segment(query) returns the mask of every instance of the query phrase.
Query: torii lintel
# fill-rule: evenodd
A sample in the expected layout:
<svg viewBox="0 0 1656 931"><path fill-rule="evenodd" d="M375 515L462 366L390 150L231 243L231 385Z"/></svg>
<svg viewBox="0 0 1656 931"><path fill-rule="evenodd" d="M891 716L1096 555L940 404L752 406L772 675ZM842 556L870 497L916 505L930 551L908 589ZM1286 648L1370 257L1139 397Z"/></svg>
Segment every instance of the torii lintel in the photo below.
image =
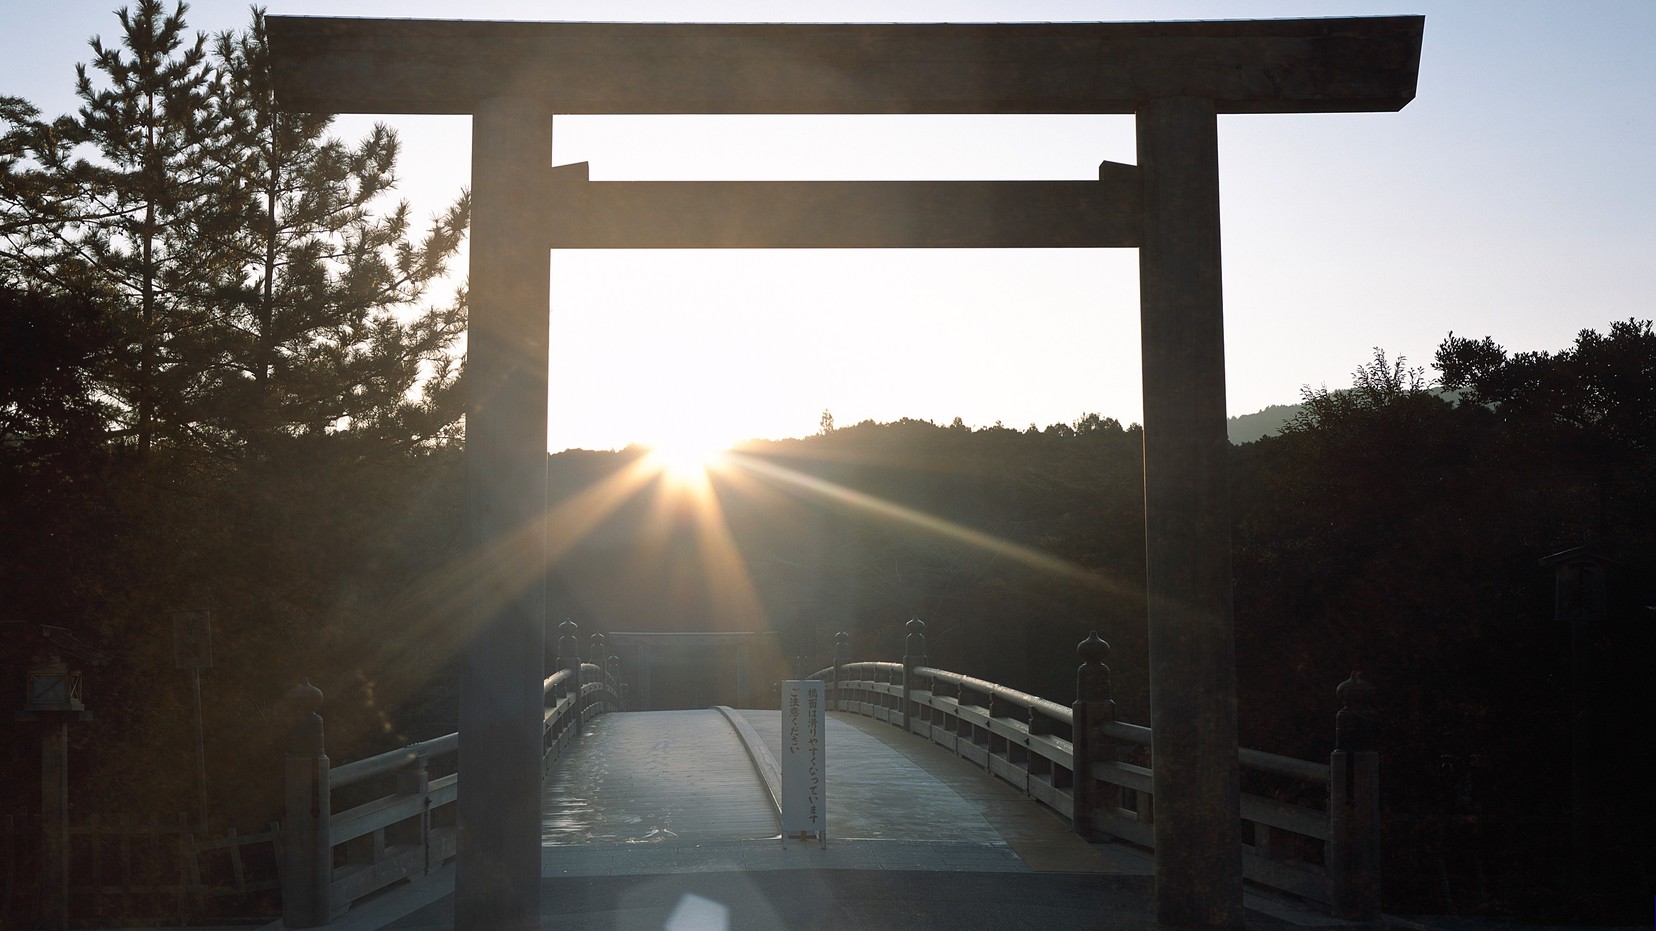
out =
<svg viewBox="0 0 1656 931"><path fill-rule="evenodd" d="M283 109L340 113L473 113L477 101L495 96L541 99L556 114L795 114L1134 113L1145 100L1186 96L1213 100L1218 113L1354 112L1399 110L1415 96L1424 16L1231 21L1016 24L665 24L495 22L270 16L267 20L277 98Z"/></svg>

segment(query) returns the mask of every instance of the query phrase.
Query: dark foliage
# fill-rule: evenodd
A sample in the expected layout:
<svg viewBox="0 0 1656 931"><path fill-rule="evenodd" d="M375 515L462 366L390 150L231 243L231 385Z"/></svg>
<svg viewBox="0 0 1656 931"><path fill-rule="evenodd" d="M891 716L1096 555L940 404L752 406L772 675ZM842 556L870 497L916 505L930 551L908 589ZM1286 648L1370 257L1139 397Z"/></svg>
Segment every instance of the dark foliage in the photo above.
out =
<svg viewBox="0 0 1656 931"><path fill-rule="evenodd" d="M448 306L415 306L455 254L468 222L464 197L415 240L406 206L385 200L395 181L396 137L383 127L355 147L327 138L328 117L272 114L261 21L214 44L187 33L183 12L146 0L119 14L117 41L93 41L91 60L76 75L80 112L47 121L26 101L0 96L0 540L0 658L6 683L0 710L11 723L32 639L44 624L68 628L109 660L84 672L92 721L71 726L71 803L74 819L180 815L258 833L280 813L279 765L290 716L283 697L306 675L327 692L331 749L349 758L453 727L451 656L462 631L442 584L458 560L460 371L449 350L464 327L464 291ZM209 811L194 812L194 735L188 674L174 668L172 613L183 608L212 611L213 665L202 674ZM8 810L39 805L37 737L29 724L14 723L0 747L0 794Z"/></svg>

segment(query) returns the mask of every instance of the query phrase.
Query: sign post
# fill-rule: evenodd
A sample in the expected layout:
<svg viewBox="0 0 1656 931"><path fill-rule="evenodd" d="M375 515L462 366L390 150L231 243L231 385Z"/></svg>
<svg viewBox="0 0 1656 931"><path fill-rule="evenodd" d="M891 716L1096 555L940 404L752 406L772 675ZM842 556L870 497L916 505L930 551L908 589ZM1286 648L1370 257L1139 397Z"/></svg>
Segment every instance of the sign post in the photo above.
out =
<svg viewBox="0 0 1656 931"><path fill-rule="evenodd" d="M175 668L190 671L191 677L195 731L197 804L202 829L206 830L208 819L207 783L204 746L204 728L201 689L201 669L212 667L211 641L211 612L204 610L175 610L173 614L175 642Z"/></svg>
<svg viewBox="0 0 1656 931"><path fill-rule="evenodd" d="M824 683L819 679L784 681L781 708L782 749L781 808L782 837L784 844L790 838L802 840L814 835L825 848L827 839L827 826L825 751L826 700Z"/></svg>

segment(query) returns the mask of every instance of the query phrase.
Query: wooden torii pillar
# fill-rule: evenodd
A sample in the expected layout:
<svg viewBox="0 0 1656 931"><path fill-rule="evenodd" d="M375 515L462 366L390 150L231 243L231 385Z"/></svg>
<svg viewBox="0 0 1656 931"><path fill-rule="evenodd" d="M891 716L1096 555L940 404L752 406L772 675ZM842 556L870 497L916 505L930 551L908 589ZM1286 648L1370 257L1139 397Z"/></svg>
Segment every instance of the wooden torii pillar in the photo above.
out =
<svg viewBox="0 0 1656 931"><path fill-rule="evenodd" d="M525 23L273 17L268 18L278 104L291 111L473 115L471 310L468 356L467 526L479 572L461 698L461 802L455 924L470 928L531 928L539 922L539 763L544 610L538 582L544 551L549 252L550 248L1137 247L1140 257L1157 918L1164 927L1240 928L1243 922L1236 737L1216 117L1224 113L1397 111L1415 96L1423 17L1160 23L808 25ZM1138 118L1138 166L1104 163L1095 182L588 182L584 166L550 167L552 114L692 114L1132 113Z"/></svg>

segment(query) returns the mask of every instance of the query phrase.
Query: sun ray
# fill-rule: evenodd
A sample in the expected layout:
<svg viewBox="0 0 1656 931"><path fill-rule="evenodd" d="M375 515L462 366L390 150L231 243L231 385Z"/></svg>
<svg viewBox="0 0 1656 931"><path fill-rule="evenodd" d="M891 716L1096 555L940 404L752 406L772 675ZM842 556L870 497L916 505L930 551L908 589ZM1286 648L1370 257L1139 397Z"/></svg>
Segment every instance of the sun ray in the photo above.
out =
<svg viewBox="0 0 1656 931"><path fill-rule="evenodd" d="M717 496L709 486L705 505L696 511L695 526L699 552L703 566L708 575L709 591L715 618L734 629L764 629L769 626L767 615Z"/></svg>
<svg viewBox="0 0 1656 931"><path fill-rule="evenodd" d="M662 479L641 543L669 539L674 527L686 520L692 533L699 566L698 573L711 615L719 626L736 629L763 629L768 623L767 615L713 485L713 473L727 474L728 446L699 441L673 442L655 446L640 462ZM667 549L638 547L631 562L634 572L650 571L645 565L653 561L658 571Z"/></svg>
<svg viewBox="0 0 1656 931"><path fill-rule="evenodd" d="M879 517L918 528L931 534L958 541L1008 558L1035 569L1093 587L1142 598L1143 592L1110 579L1095 571L1063 558L914 509L749 455L731 455L725 464L733 470L747 471L785 484L790 487L813 496L848 505Z"/></svg>
<svg viewBox="0 0 1656 931"><path fill-rule="evenodd" d="M546 569L577 546L625 504L654 485L658 493L648 521L655 530L643 536L666 536L678 520L689 521L710 611L721 624L762 630L768 613L720 500L721 493L771 499L765 511L786 507L789 501L823 500L1005 557L1056 577L1142 599L1143 593L1068 560L751 455L703 444L699 453L647 453L554 506L540 519L529 520L483 552L474 553L433 574L399 600L410 608L408 627L413 639L444 655L460 647L471 634L470 622L489 617L539 583ZM381 655L384 663L407 663L413 656ZM659 571L659 566L638 566L635 571ZM634 560L644 557L647 547L634 550ZM397 652L392 644L383 644L385 655Z"/></svg>
<svg viewBox="0 0 1656 931"><path fill-rule="evenodd" d="M463 556L442 570L426 576L421 584L404 593L397 602L406 606L408 637L391 638L376 645L378 656L363 668L387 668L408 664L411 645L420 644L433 656L450 656L472 636L472 622L492 616L511 601L541 583L546 567L569 551L647 484L657 474L639 460L581 491L537 519L528 520L483 551Z"/></svg>

